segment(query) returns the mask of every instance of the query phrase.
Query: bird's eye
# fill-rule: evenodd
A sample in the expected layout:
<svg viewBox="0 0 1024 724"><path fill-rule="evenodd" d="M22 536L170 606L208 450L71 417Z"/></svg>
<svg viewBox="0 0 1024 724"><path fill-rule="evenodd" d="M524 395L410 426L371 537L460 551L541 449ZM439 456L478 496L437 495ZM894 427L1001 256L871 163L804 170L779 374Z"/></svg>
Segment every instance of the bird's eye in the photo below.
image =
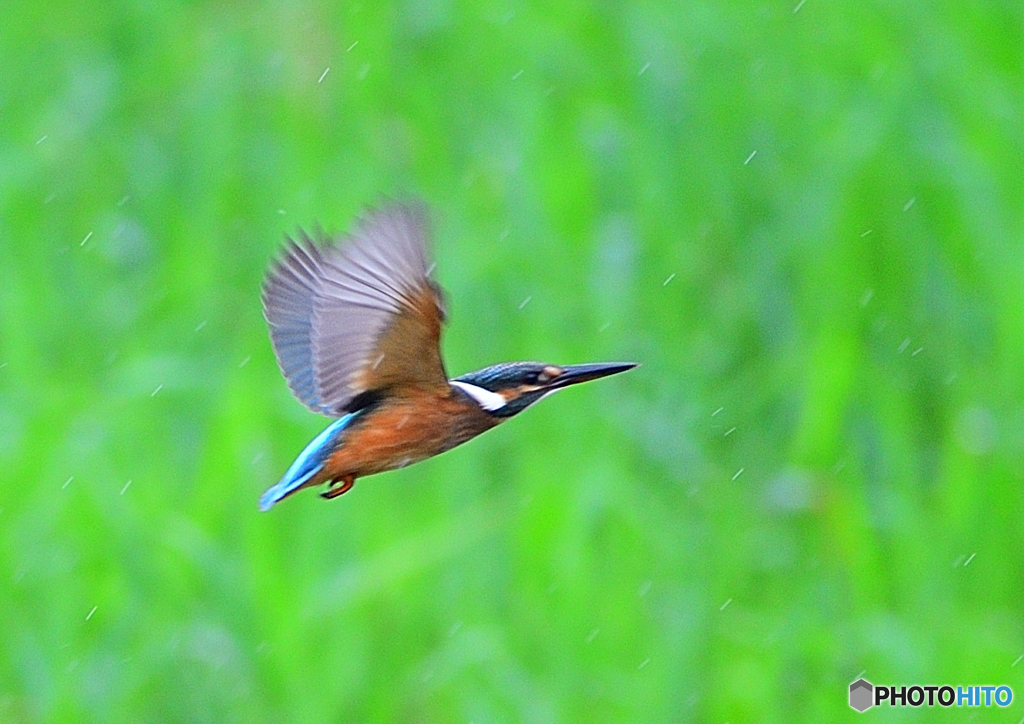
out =
<svg viewBox="0 0 1024 724"><path fill-rule="evenodd" d="M545 366L537 375L537 381L541 383L546 383L559 376L563 373L560 368L553 366Z"/></svg>

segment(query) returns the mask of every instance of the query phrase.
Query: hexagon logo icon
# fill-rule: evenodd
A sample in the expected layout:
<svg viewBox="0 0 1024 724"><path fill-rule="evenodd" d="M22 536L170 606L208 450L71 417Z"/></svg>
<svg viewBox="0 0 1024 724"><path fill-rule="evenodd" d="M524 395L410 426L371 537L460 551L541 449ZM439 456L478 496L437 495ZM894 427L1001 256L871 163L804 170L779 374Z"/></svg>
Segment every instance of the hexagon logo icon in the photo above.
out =
<svg viewBox="0 0 1024 724"><path fill-rule="evenodd" d="M862 713L873 706L873 685L865 679L861 678L849 685L849 705L857 711Z"/></svg>

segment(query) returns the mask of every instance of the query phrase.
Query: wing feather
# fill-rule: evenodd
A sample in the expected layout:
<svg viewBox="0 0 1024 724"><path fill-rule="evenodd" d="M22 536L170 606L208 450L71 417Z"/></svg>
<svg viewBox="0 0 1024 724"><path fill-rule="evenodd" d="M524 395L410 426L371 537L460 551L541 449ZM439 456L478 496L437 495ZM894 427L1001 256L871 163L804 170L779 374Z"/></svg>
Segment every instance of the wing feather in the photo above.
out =
<svg viewBox="0 0 1024 724"><path fill-rule="evenodd" d="M441 289L429 278L430 271L425 213L422 207L395 204L367 214L349 237L318 245L304 234L296 241L289 240L284 257L270 270L263 289L264 308L278 362L294 394L312 410L334 416L343 414L354 397L368 390L406 385L427 388L448 386L438 343L444 314Z"/></svg>

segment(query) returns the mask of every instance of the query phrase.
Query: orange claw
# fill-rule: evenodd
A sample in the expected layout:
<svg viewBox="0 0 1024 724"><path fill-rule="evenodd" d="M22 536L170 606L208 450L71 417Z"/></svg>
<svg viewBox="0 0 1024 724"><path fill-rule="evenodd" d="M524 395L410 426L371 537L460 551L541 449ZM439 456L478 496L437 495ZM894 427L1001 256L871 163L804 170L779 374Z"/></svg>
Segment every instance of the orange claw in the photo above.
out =
<svg viewBox="0 0 1024 724"><path fill-rule="evenodd" d="M325 499L333 499L347 492L353 487L355 479L355 475L349 475L339 480L331 481L329 489L320 493L321 497ZM342 485L335 485L340 482Z"/></svg>

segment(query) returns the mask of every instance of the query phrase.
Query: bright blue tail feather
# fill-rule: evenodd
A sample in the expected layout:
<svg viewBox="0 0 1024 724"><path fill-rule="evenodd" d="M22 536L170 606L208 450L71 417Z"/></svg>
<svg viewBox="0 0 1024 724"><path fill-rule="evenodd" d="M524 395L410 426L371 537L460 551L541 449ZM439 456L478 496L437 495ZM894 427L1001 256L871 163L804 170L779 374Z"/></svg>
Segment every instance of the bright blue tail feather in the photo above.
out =
<svg viewBox="0 0 1024 724"><path fill-rule="evenodd" d="M259 505L261 511L269 510L274 504L299 488L314 475L321 470L336 447L334 438L350 423L357 413L349 413L332 423L309 444L295 460L279 483L268 489L260 498Z"/></svg>

